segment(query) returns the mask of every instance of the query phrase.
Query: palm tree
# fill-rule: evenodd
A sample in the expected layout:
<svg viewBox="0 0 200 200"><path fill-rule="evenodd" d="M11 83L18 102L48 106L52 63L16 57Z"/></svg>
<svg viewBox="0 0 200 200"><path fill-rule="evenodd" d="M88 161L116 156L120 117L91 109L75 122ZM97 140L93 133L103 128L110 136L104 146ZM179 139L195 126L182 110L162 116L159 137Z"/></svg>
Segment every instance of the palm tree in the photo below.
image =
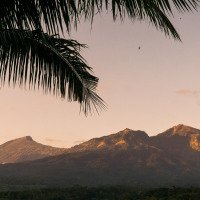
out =
<svg viewBox="0 0 200 200"><path fill-rule="evenodd" d="M45 93L49 93L60 96L62 98L67 97L69 101L78 101L85 114L93 108L104 108L103 100L96 94L96 89L98 82L98 78L91 74L92 69L80 54L80 50L86 46L74 40L62 38L58 34L66 31L69 33L72 26L77 27L81 17L93 21L94 15L105 11L110 11L113 15L113 20L119 18L122 20L127 17L133 20L147 20L158 29L177 40L180 40L180 36L168 18L169 16L173 16L172 8L174 7L181 12L196 10L198 6L198 0L171 0L171 4L169 0L114 0L110 1L106 0L44 0L0 0L0 79L3 86L6 81L10 84L24 86L28 84L30 88L42 88Z"/></svg>

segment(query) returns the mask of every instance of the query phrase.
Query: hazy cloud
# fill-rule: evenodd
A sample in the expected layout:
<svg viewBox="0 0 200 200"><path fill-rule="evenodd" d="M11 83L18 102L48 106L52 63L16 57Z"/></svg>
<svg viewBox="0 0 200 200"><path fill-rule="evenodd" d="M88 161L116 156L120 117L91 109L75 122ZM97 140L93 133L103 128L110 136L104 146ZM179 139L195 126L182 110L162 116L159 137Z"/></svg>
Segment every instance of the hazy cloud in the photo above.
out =
<svg viewBox="0 0 200 200"><path fill-rule="evenodd" d="M194 91L187 89L179 89L181 90L177 90L176 93L182 95L190 95L194 93Z"/></svg>
<svg viewBox="0 0 200 200"><path fill-rule="evenodd" d="M48 142L52 142L55 143L53 142L59 143L63 143L63 141L61 140L49 138L45 138L45 141Z"/></svg>
<svg viewBox="0 0 200 200"><path fill-rule="evenodd" d="M79 141L74 141L74 144L77 145L82 143L86 141L84 140L77 140Z"/></svg>
<svg viewBox="0 0 200 200"><path fill-rule="evenodd" d="M186 96L190 96L194 98L195 98L197 105L200 105L200 90L196 90L184 89L179 89L181 90L177 90L176 93L180 95Z"/></svg>

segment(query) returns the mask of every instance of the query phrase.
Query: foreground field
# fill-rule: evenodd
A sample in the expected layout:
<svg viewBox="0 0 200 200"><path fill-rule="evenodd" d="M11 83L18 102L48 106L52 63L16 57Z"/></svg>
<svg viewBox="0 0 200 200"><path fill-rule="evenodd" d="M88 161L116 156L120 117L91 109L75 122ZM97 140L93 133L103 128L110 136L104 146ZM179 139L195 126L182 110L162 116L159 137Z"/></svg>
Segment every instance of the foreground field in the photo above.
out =
<svg viewBox="0 0 200 200"><path fill-rule="evenodd" d="M101 187L97 188L77 187L71 187L73 188L59 189L43 189L19 191L4 191L0 192L0 200L200 200L200 188L162 188L150 190L141 190L133 188L121 187Z"/></svg>

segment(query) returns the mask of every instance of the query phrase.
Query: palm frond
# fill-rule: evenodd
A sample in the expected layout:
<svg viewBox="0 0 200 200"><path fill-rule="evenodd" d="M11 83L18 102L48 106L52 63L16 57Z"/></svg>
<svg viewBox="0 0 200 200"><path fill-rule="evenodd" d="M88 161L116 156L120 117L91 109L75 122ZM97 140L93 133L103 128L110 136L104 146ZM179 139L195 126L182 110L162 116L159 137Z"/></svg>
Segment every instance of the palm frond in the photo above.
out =
<svg viewBox="0 0 200 200"><path fill-rule="evenodd" d="M162 12L170 14L173 14L173 7L179 11L180 12L189 12L193 10L197 10L197 9L199 6L199 0L171 0L173 1L165 0L151 0L153 3L157 5Z"/></svg>
<svg viewBox="0 0 200 200"><path fill-rule="evenodd" d="M189 1L183 0L172 0L173 3L178 11L182 12L196 10L198 8L199 4L199 0L187 0ZM161 0L163 1L165 0Z"/></svg>
<svg viewBox="0 0 200 200"><path fill-rule="evenodd" d="M67 96L69 101L77 101L80 103L81 107L85 113L92 110L92 106L96 109L104 107L103 101L96 93L96 88L98 81L98 79L90 73L91 69L85 62L80 53L80 48L85 46L74 40L68 40L46 34L40 31L16 30L18 29L9 30L5 29L0 31L0 64L1 62L0 71L0 81L4 84L6 80L14 85L19 84L20 86L28 84L29 87L38 88L42 87L43 91L46 93L52 93L55 95L60 95L63 99Z"/></svg>
<svg viewBox="0 0 200 200"><path fill-rule="evenodd" d="M75 0L19 0L0 0L0 22L3 23L5 28L12 29L16 28L23 29L28 29L32 30L37 29L42 29L42 24L45 24L45 28L48 33L56 33L60 29L62 30L65 25L69 32L71 24L75 23L76 24L78 20L77 17L77 9L75 4Z"/></svg>
<svg viewBox="0 0 200 200"><path fill-rule="evenodd" d="M107 0L87 0L83 1L79 1L79 9L83 16L87 19L92 19L96 13L102 13L105 9L112 12L114 21L119 17L122 21L127 17L133 20L149 20L156 28L162 30L166 35L170 35L174 38L180 40L180 38L176 30L170 21L168 17L173 15L173 7L175 7L178 11L182 12L191 11L197 9L199 5L199 0L171 0L173 1L165 0L112 0L111 2Z"/></svg>
<svg viewBox="0 0 200 200"><path fill-rule="evenodd" d="M168 17L173 14L172 8L175 7L179 12L191 11L198 8L199 0L129 0L57 0L0 0L0 19L1 23L3 23L5 27L15 29L13 28L28 29L32 30L39 29L43 30L46 29L49 34L54 34L66 27L69 32L71 24L77 24L82 15L87 19L92 20L96 13L100 13L106 10L112 12L114 21L118 16L123 20L126 16L133 20L137 19L142 20L149 19L150 22L158 28L164 31L168 35L170 34L177 39L177 33L175 33L175 29L169 21ZM42 25L44 23L44 28Z"/></svg>

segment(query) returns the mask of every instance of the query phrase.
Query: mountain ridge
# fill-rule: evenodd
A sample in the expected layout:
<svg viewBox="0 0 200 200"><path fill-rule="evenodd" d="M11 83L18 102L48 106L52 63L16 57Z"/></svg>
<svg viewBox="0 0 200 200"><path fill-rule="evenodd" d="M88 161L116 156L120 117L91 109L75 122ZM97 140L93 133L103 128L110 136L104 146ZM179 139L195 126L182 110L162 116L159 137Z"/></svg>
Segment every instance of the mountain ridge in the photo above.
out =
<svg viewBox="0 0 200 200"><path fill-rule="evenodd" d="M199 130L187 126L177 125L158 135L149 137L144 131L134 131L127 128L114 134L98 138L94 138L88 141L67 149L63 154L43 158L38 160L9 164L0 165L0 176L1 184L10 184L17 185L21 184L30 185L34 184L52 186L71 186L75 184L91 186L106 185L121 185L142 186L146 187L157 186L200 186L200 153L199 148L200 144L199 135Z"/></svg>
<svg viewBox="0 0 200 200"><path fill-rule="evenodd" d="M82 151L95 149L106 148L114 148L114 147L126 145L126 147L130 145L130 143L136 141L138 142L146 139L150 137L143 131L138 130L136 131L129 129L125 128L127 129L125 129L114 134L112 134L104 136L98 138L94 138L80 144L73 147L69 148L69 151L78 151L76 150Z"/></svg>
<svg viewBox="0 0 200 200"><path fill-rule="evenodd" d="M0 145L0 163L8 163L21 162L23 161L40 159L45 157L52 156L64 153L78 152L85 151L112 149L116 150L117 149L127 149L132 147L137 148L151 148L160 149L160 143L166 143L165 140L169 140L170 145L177 145L173 143L173 139L181 141L181 140L185 140L185 147L189 143L191 147L195 150L200 151L200 130L192 127L181 124L177 124L179 125L174 126L159 134L153 136L149 136L146 132L139 130L133 130L129 128L125 128L125 129L116 133L104 136L97 138L93 138L87 141L74 146L70 148L64 148L52 147L48 145L45 145L35 142L31 136L26 136L14 139L4 143ZM9 151L9 146L14 149L9 153L8 151L9 159L2 155L7 153L7 149ZM38 155L35 155L29 158L31 152L29 152L30 148L31 148L33 152L37 152ZM17 157L16 150L21 149L23 156L19 154ZM12 154L13 152L16 156L16 158L12 158ZM36 149L40 148L42 150L34 150L34 144ZM188 139L183 139L176 137L185 137ZM47 148L49 148L49 154L47 149ZM27 155L24 154L28 151ZM41 152L45 151L46 153ZM23 157L20 159L20 156Z"/></svg>

